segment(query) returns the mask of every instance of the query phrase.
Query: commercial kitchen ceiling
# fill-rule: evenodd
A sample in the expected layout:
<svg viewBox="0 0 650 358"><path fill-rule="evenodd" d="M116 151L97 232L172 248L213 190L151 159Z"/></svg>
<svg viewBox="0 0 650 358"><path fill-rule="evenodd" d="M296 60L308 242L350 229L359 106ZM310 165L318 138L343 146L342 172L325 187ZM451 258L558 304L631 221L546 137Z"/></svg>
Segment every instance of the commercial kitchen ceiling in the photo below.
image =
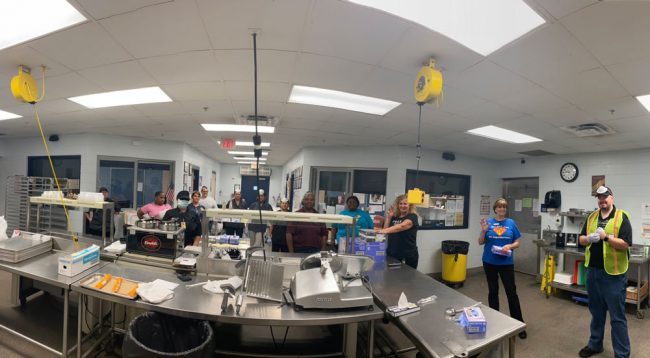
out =
<svg viewBox="0 0 650 358"><path fill-rule="evenodd" d="M444 74L444 100L440 106L426 105L423 111L423 147L494 159L518 158L525 151L542 150L558 154L620 150L648 147L650 135L650 115L634 97L650 93L650 1L530 0L526 1L547 22L486 57L480 55L447 38L421 26L374 9L339 0L180 0L172 1L150 0L125 1L69 0L89 21L26 43L0 51L0 109L25 116L0 122L0 132L7 138L37 136L37 129L31 108L14 100L8 86L20 63L36 69L42 64L49 68L46 99L38 105L48 134L99 133L183 141L222 163L236 163L216 142L222 136L202 130L200 123L232 123L253 112L253 80L251 28L259 29L259 113L278 119L276 134L262 136L272 143L269 165L282 165L302 147L318 145L415 145L418 111L411 91L415 74L431 55L435 57ZM289 92L294 84L325 88L398 101L404 103L383 117L321 107L288 103ZM159 85L174 102L89 110L66 99L72 96ZM466 134L467 130L492 124L540 138L544 141L516 146ZM593 138L578 138L559 127L594 122L611 127L617 134ZM250 134L240 134L235 138L249 141Z"/></svg>

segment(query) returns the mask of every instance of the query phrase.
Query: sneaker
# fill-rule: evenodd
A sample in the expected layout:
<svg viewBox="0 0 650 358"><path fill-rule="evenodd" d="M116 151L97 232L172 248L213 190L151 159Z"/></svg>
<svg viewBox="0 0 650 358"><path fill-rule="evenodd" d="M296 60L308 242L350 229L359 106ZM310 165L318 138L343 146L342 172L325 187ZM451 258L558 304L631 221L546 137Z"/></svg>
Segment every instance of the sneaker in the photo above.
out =
<svg viewBox="0 0 650 358"><path fill-rule="evenodd" d="M527 337L527 332L525 331L523 331L519 333L518 336L521 339L526 339Z"/></svg>
<svg viewBox="0 0 650 358"><path fill-rule="evenodd" d="M588 346L586 346L579 351L579 356L583 358L591 357L591 356L602 352L602 349L601 351L597 351L593 350Z"/></svg>

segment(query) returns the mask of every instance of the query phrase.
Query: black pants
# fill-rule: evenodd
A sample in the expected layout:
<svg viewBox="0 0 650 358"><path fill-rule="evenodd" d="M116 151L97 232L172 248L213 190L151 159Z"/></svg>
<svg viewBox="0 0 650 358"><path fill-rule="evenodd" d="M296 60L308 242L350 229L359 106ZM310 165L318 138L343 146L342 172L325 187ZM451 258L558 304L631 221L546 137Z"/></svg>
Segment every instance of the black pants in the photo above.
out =
<svg viewBox="0 0 650 358"><path fill-rule="evenodd" d="M498 311L499 309L499 301L498 292L499 288L498 279L500 275L507 296L510 314L511 317L520 321L524 322L516 289L514 273L514 265L493 265L483 262L483 265L487 280L489 292L488 295L489 307Z"/></svg>
<svg viewBox="0 0 650 358"><path fill-rule="evenodd" d="M402 261L406 263L406 264L414 269L417 269L419 258L419 254L417 250L410 250L412 251L400 252L390 252L392 251L387 252L387 255L392 257L398 260L398 261Z"/></svg>
<svg viewBox="0 0 650 358"><path fill-rule="evenodd" d="M272 252L288 252L288 248L287 244L276 243L272 243Z"/></svg>

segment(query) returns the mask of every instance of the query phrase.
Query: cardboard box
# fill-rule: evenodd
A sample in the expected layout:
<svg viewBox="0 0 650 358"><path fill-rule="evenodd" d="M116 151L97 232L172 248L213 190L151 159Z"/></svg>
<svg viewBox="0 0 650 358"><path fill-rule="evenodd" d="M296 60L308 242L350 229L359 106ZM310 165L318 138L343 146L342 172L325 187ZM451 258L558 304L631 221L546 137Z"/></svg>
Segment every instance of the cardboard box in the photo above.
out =
<svg viewBox="0 0 650 358"><path fill-rule="evenodd" d="M377 262L381 262L385 261L386 253L386 241L382 242L367 242L365 249L365 255L373 258Z"/></svg>
<svg viewBox="0 0 650 358"><path fill-rule="evenodd" d="M98 264L100 259L100 253L99 246L95 245L89 247L71 254L60 256L58 260L58 273L65 276L72 277Z"/></svg>
<svg viewBox="0 0 650 358"><path fill-rule="evenodd" d="M553 282L554 282L567 285L571 285L573 276L571 273L560 272L556 272L554 276Z"/></svg>
<svg viewBox="0 0 650 358"><path fill-rule="evenodd" d="M638 291L637 290L636 283L632 282L629 283L629 285L633 285L627 287L626 295L626 299L637 301L640 297L644 297L648 292L648 281L643 279L642 284L640 290L640 296Z"/></svg>

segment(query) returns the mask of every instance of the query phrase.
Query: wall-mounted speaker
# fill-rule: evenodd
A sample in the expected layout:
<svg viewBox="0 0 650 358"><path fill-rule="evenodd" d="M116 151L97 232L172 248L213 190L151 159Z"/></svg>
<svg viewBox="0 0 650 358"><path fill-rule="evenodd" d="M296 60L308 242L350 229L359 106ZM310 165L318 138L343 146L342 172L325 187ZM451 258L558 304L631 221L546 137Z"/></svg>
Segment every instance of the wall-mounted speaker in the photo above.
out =
<svg viewBox="0 0 650 358"><path fill-rule="evenodd" d="M49 141L54 142L60 141L59 140L59 136L55 134L49 136Z"/></svg>
<svg viewBox="0 0 650 358"><path fill-rule="evenodd" d="M453 161L455 160L455 154L452 152L443 152L442 155L442 157L444 160Z"/></svg>

